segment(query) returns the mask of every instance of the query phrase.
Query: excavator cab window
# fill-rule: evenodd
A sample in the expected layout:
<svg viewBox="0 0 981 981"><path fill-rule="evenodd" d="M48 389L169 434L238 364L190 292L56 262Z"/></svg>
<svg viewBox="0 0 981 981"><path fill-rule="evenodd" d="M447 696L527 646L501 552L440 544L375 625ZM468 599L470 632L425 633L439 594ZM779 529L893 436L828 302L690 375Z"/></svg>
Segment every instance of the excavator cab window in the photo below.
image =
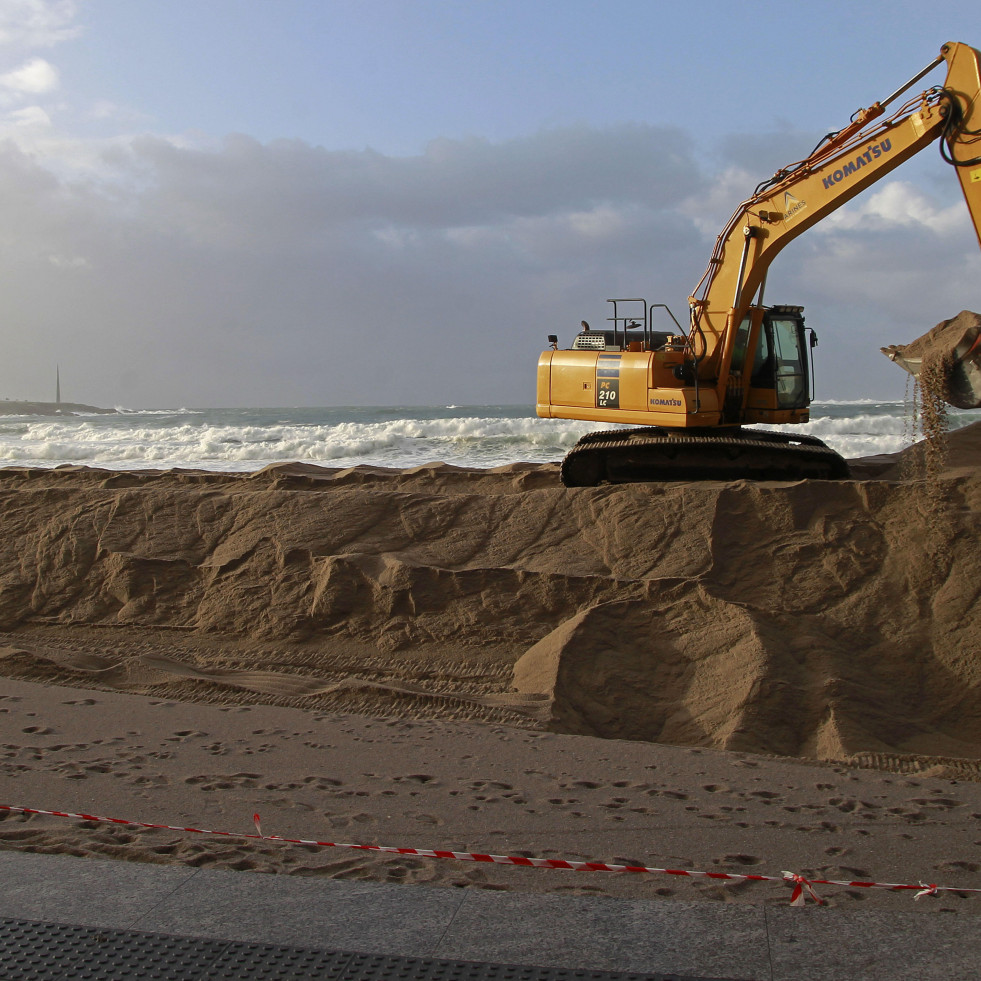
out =
<svg viewBox="0 0 981 981"><path fill-rule="evenodd" d="M809 379L803 319L799 308L773 308L766 312L754 354L751 387L775 390L778 409L805 408L809 403ZM732 370L740 373L745 358L750 322L748 316L738 330L732 362Z"/></svg>
<svg viewBox="0 0 981 981"><path fill-rule="evenodd" d="M770 311L764 321L765 333L771 349L768 356L773 380L772 385L776 391L778 407L782 409L805 408L809 403L809 385L803 319L798 312L790 313L778 313Z"/></svg>
<svg viewBox="0 0 981 981"><path fill-rule="evenodd" d="M752 384L756 387L773 387L769 377L771 373L767 371L770 361L769 353L771 346L768 339L768 331L765 327L759 334L753 361ZM741 374L745 362L751 327L751 320L748 316L743 319L737 332L731 362L730 369L733 374Z"/></svg>
<svg viewBox="0 0 981 981"><path fill-rule="evenodd" d="M751 384L757 387L772 387L771 377L772 373L771 368L772 361L771 356L770 326L764 321L763 328L760 332L754 358Z"/></svg>
<svg viewBox="0 0 981 981"><path fill-rule="evenodd" d="M749 317L744 317L736 334L731 361L730 368L733 374L741 374L745 361L746 349L748 344L751 322Z"/></svg>

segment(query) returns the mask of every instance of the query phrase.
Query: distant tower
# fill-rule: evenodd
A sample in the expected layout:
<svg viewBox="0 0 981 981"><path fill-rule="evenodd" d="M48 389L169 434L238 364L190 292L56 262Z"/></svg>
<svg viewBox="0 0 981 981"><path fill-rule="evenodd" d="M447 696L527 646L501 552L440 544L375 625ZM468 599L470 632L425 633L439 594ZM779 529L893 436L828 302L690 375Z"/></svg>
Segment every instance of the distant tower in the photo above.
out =
<svg viewBox="0 0 981 981"><path fill-rule="evenodd" d="M56 404L61 404L60 381L60 366L56 365Z"/></svg>

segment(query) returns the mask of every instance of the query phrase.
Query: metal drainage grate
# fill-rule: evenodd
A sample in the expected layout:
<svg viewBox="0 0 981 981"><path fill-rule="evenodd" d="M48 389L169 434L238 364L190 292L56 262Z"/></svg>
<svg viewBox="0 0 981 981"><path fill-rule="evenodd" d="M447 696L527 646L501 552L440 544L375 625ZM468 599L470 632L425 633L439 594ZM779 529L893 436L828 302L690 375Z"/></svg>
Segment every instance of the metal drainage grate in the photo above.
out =
<svg viewBox="0 0 981 981"><path fill-rule="evenodd" d="M0 977L6 981L213 981L710 981L714 979L675 975L589 971L377 955L194 938L0 918Z"/></svg>
<svg viewBox="0 0 981 981"><path fill-rule="evenodd" d="M226 941L214 941L58 924L2 919L0 923L0 976L11 981L54 981L58 978L103 981L140 978L149 981L189 981L207 978L206 970L223 952L228 945Z"/></svg>

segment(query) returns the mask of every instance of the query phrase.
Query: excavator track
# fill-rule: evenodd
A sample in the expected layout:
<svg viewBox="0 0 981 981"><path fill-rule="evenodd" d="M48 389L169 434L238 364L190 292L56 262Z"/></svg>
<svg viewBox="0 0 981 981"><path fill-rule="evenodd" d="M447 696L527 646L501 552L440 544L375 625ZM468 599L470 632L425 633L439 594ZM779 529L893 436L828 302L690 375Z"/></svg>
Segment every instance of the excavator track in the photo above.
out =
<svg viewBox="0 0 981 981"><path fill-rule="evenodd" d="M656 427L598 432L583 436L563 460L560 476L565 487L594 486L605 483L751 479L757 480L848 479L848 463L838 454L816 437L756 430L737 430L721 436L716 429L705 435L686 431L678 433Z"/></svg>

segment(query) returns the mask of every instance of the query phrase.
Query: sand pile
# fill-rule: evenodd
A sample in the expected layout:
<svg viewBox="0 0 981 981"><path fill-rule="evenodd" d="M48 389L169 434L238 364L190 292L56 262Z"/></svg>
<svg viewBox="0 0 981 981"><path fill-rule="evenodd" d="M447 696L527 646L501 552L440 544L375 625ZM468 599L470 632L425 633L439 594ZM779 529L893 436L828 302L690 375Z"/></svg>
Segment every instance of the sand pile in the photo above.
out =
<svg viewBox="0 0 981 981"><path fill-rule="evenodd" d="M981 403L981 366L977 363L979 340L981 336L981 314L964 310L953 318L941 322L925 334L908 344L891 346L880 349L888 357L917 376L926 390L926 397L961 408L977 408Z"/></svg>
<svg viewBox="0 0 981 981"><path fill-rule="evenodd" d="M981 667L978 620L981 429L952 433L941 515L924 521L923 486L898 480L900 460L880 457L855 466L857 480L842 482L670 484L564 489L555 466L517 465L489 472L436 465L403 472L364 468L339 472L289 464L249 475L6 469L0 472L0 647L0 673L13 678L227 705L260 704L391 717L498 722L535 729L821 759L857 758L900 769L916 758L981 758ZM947 766L973 772L973 764L952 761Z"/></svg>

